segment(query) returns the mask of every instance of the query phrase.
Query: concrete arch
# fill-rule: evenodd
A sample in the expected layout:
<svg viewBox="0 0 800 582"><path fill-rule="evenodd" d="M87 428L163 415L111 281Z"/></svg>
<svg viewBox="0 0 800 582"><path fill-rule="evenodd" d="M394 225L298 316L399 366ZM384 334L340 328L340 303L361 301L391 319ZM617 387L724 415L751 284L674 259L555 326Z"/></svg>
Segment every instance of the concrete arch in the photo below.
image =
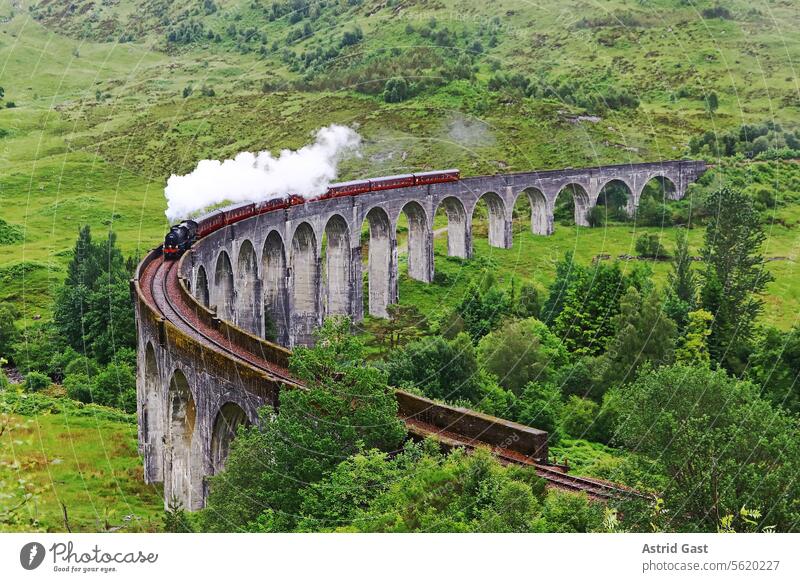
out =
<svg viewBox="0 0 800 582"><path fill-rule="evenodd" d="M442 200L437 211L438 213L439 208L443 208L447 217L448 223L447 231L448 241L448 256L458 257L466 259L472 257L471 223L467 219L467 215L463 202L458 198L454 196L448 196Z"/></svg>
<svg viewBox="0 0 800 582"><path fill-rule="evenodd" d="M547 203L546 197L540 188L530 187L523 190L517 197L518 200L521 195L527 195L531 209L531 229L533 234L546 236L553 233L553 219L552 212Z"/></svg>
<svg viewBox="0 0 800 582"><path fill-rule="evenodd" d="M608 209L609 207L615 210L618 208L624 208L626 213L631 216L635 213L635 209L638 204L638 199L633 188L628 182L623 179L617 178L611 178L603 183L598 189L597 197L595 201L595 205L603 204ZM624 194L624 202L618 199L619 192Z"/></svg>
<svg viewBox="0 0 800 582"><path fill-rule="evenodd" d="M164 465L169 467L170 480L165 480L165 500L176 498L188 509L193 509L202 505L202 491L197 491L198 484L201 483L201 465L202 455L196 443L195 432L197 421L197 411L194 398L186 377L181 370L177 368L171 376L167 396L167 429Z"/></svg>
<svg viewBox="0 0 800 582"><path fill-rule="evenodd" d="M662 191L662 197L659 202L665 203L671 200L678 200L683 197L683 193L679 191L677 183L669 177L661 173L656 173L649 176L642 184L641 188L637 194L637 205L640 198L646 187L654 181L657 181Z"/></svg>
<svg viewBox="0 0 800 582"><path fill-rule="evenodd" d="M368 311L371 316L386 318L388 315L387 306L397 301L396 290L396 236L391 226L391 222L387 213L383 208L377 206L369 210L365 218L369 228L368 259Z"/></svg>
<svg viewBox="0 0 800 582"><path fill-rule="evenodd" d="M556 196L556 202L554 202L554 208L559 197L565 192L572 197L574 205L574 216L575 224L579 226L589 226L588 217L587 217L591 202L590 196L584 186L576 182L570 182L562 186L559 190Z"/></svg>
<svg viewBox="0 0 800 582"><path fill-rule="evenodd" d="M313 341L313 331L320 322L320 272L317 248L317 239L311 224L303 222L295 229L291 245L290 267L291 331L293 342L302 345L310 345Z"/></svg>
<svg viewBox="0 0 800 582"><path fill-rule="evenodd" d="M510 248L511 244L511 224L507 219L506 206L502 198L496 192L490 191L480 196L472 210L470 221L474 219L476 209L481 201L485 201L488 208L488 218L489 224L488 233L489 245L494 247L503 248Z"/></svg>
<svg viewBox="0 0 800 582"><path fill-rule="evenodd" d="M210 448L211 456L211 474L216 474L224 469L224 465L230 451L231 444L236 435L239 426L243 425L248 426L250 423L246 413L239 405L233 402L226 402L219 410L216 415L212 429Z"/></svg>
<svg viewBox="0 0 800 582"><path fill-rule="evenodd" d="M142 441L145 449L145 474L147 482L161 482L163 478L163 452L164 420L163 413L164 409L161 377L153 344L148 341L145 348L144 375L143 379L144 393L141 412Z"/></svg>
<svg viewBox="0 0 800 582"><path fill-rule="evenodd" d="M415 201L410 201L401 208L401 213L405 215L408 223L408 238L407 242L408 256L408 274L411 279L430 283L433 279L433 253L432 232L428 220L427 214L421 204Z"/></svg>
<svg viewBox="0 0 800 582"><path fill-rule="evenodd" d="M277 230L272 230L265 239L262 256L263 292L263 308L265 327L262 333L266 338L274 333L276 341L284 345L288 345L288 309L286 252L284 242Z"/></svg>
<svg viewBox="0 0 800 582"><path fill-rule="evenodd" d="M230 258L227 252L224 250L219 253L215 267L214 286L213 303L216 308L219 317L226 320L233 320L234 298L234 280L233 269Z"/></svg>
<svg viewBox="0 0 800 582"><path fill-rule="evenodd" d="M210 296L208 279L206 271L204 266L200 265L197 271L194 289L196 297L201 304L206 307L209 307L210 303Z"/></svg>
<svg viewBox="0 0 800 582"><path fill-rule="evenodd" d="M327 244L325 249L324 286L323 296L326 315L350 315L352 309L350 299L352 295L351 284L351 264L350 231L348 224L342 216L335 214L328 221L324 230Z"/></svg>
<svg viewBox="0 0 800 582"><path fill-rule="evenodd" d="M260 320L258 262L255 250L251 241L246 239L241 244L238 254L235 287L235 320L238 326L253 333L258 333Z"/></svg>

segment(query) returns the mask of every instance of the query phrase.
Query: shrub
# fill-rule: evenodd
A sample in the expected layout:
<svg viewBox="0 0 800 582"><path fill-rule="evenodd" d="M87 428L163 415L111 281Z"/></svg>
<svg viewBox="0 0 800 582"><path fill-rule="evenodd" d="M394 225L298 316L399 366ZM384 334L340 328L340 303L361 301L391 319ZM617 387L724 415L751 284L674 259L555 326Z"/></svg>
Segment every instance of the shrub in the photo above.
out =
<svg viewBox="0 0 800 582"><path fill-rule="evenodd" d="M597 403L588 399L575 396L571 396L564 406L561 425L564 432L573 437L578 438L585 438L592 439L594 431L594 424L599 412L599 407Z"/></svg>
<svg viewBox="0 0 800 582"><path fill-rule="evenodd" d="M643 234L636 240L636 250L639 255L646 258L659 259L667 258L668 256L667 252L661 244L658 235L652 234Z"/></svg>
<svg viewBox="0 0 800 582"><path fill-rule="evenodd" d="M81 373L74 373L66 376L64 380L63 385L69 398L84 403L92 403L92 382L87 374Z"/></svg>
<svg viewBox="0 0 800 582"><path fill-rule="evenodd" d="M31 371L26 375L24 383L25 389L29 392L38 392L49 387L52 383L50 378L45 374L35 371Z"/></svg>
<svg viewBox="0 0 800 582"><path fill-rule="evenodd" d="M597 227L604 226L606 222L606 218L607 210L604 206L596 205L589 210L587 216L587 220L590 227Z"/></svg>
<svg viewBox="0 0 800 582"><path fill-rule="evenodd" d="M130 413L136 411L136 379L132 368L125 364L112 364L99 373L93 384L92 401L97 404L120 408Z"/></svg>
<svg viewBox="0 0 800 582"><path fill-rule="evenodd" d="M519 398L519 413L517 417L517 422L548 432L550 445L559 441L558 426L559 420L562 414L563 406L561 391L554 384L530 382L526 385Z"/></svg>

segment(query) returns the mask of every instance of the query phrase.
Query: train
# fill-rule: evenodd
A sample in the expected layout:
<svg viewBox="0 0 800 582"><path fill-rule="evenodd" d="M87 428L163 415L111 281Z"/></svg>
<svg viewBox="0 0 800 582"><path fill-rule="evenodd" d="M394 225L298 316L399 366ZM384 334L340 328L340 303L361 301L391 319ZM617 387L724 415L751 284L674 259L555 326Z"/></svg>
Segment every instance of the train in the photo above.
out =
<svg viewBox="0 0 800 582"><path fill-rule="evenodd" d="M251 217L303 204L307 201L305 197L296 194L292 194L287 197L254 203L233 205L215 210L195 220L185 220L171 227L164 240L163 253L165 260L173 260L179 258L197 240L223 227ZM342 197L354 196L366 193L392 189L458 181L460 177L460 169L449 169L437 171L391 176L332 184L325 193L310 200L319 201Z"/></svg>

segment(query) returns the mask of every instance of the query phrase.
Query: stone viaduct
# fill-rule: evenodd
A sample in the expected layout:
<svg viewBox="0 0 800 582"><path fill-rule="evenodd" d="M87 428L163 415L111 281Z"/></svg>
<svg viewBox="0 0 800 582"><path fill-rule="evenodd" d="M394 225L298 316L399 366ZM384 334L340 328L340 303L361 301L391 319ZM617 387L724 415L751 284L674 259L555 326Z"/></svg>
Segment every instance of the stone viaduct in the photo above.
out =
<svg viewBox="0 0 800 582"><path fill-rule="evenodd" d="M408 222L408 276L425 283L433 280L433 219L440 206L447 213L448 255L470 259L472 252L472 217L479 200L486 200L489 214L489 245L501 248L512 247L512 211L520 195L528 196L532 212L531 223L534 234L553 234L555 201L561 196L573 197L576 224L586 226L588 210L596 204L600 192L610 184L621 184L628 192L628 212L636 210L644 186L653 179L662 179L671 198L682 199L688 185L705 170L703 162L677 161L536 172L466 178L459 182L367 193L362 195L308 203L281 213L254 217L214 234L193 253L191 287L206 305L215 306L220 317L263 336L265 312L275 325L278 343L288 346L307 344L326 314L345 314L357 321L363 317L362 278L362 224L369 224L368 261L368 313L384 318L388 305L398 301L397 224L402 213Z"/></svg>
<svg viewBox="0 0 800 582"><path fill-rule="evenodd" d="M372 192L355 196L319 200L243 220L219 230L198 241L180 262L179 285L165 295L183 293L194 306L192 323L170 316L167 298L150 291L163 269L150 268L156 254L147 255L133 280L138 330L138 370L137 381L140 448L145 458L145 481L165 483L165 501L175 496L190 510L204 506L206 477L221 469L238 424L256 422L258 408L267 404L277 407L283 380L245 362L210 349L194 335L192 327L203 321L233 343L250 346L251 353L268 351L267 359L286 362L288 351L262 340L267 320L273 323L279 345L288 346L310 344L313 332L327 315L342 314L360 321L366 303L371 316L386 317L387 306L398 301L398 220L404 214L408 224L408 275L424 283L434 280L433 219L440 207L447 213L448 255L468 259L472 254L472 216L481 199L488 205L490 246L511 248L513 207L521 195L530 199L532 231L538 235L553 234L555 201L561 196L573 197L576 225L587 225L587 215L606 185L622 184L628 192L627 209L634 213L645 185L656 178L664 182L668 198L681 199L690 184L706 170L703 161L671 161L464 178L458 182ZM367 268L368 298L363 300L363 264ZM369 233L364 250L362 228L366 223Z"/></svg>

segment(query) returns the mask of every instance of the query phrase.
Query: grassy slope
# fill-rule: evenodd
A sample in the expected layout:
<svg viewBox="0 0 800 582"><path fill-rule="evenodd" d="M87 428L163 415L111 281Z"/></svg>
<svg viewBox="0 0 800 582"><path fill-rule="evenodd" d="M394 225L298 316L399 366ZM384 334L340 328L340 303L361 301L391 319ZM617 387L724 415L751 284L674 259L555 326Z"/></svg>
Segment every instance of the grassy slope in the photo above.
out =
<svg viewBox="0 0 800 582"><path fill-rule="evenodd" d="M382 2L370 0L314 23L314 35L291 45L298 52L335 39L356 23L365 31L364 42L330 65L334 80L351 66L364 71L382 50L397 48L400 59L420 48L453 60L462 50L437 49L417 33L404 32L409 22L417 30L434 15L441 27L476 35L481 26L497 28L500 42L481 56L476 59L478 82L458 81L394 106L356 92L353 83L335 83L326 91L291 92L286 84L300 78L276 55L239 54L232 41L193 44L171 53L162 52L165 27L153 12L166 3L170 19L198 19L222 33L230 23L257 28L282 47L289 27L286 17L270 23L245 0L219 0L215 15L183 14L198 2L149 0L133 11L129 2L92 4L98 15L96 26L83 10L89 0L76 0L74 13L58 14L60 3L45 0L35 4L54 7L55 15L38 23L6 3L0 5L0 84L18 107L0 112L0 218L26 229L23 243L0 246L0 300L11 299L29 317L41 313L46 319L79 225L88 221L98 234L113 227L125 252L143 251L157 242L164 228L162 188L169 173L189 171L200 157L228 157L244 149L277 149L304 145L315 128L334 122L356 125L366 140L363 158L345 163L343 177L383 174L412 169L458 166L467 174L681 157L690 135L773 118L791 124L800 120L795 64L800 56L799 15L793 2L728 2L736 20L700 19L697 12L713 2L685 4L671 0L587 2L582 0L528 4L513 0L488 3L475 0ZM102 529L106 509L115 525L126 515L137 514L147 530L161 507L157 492L142 485L133 424L63 413L16 417L18 438L4 437L0 477L4 482L19 475L15 460L39 495L38 517L44 530L63 528L58 498L66 503L74 529ZM595 230L558 226L553 238L533 237L524 223L518 227L511 250L490 249L476 224L475 256L487 258L502 284L513 276L547 285L557 259L569 248L584 262L599 254L631 254L639 228L616 226ZM502 68L552 83L571 77L601 88L612 83L635 93L643 104L634 112L611 112L598 122L574 120L580 110L554 100L530 100L485 90L495 62ZM769 264L778 280L770 285L765 320L785 328L792 324L800 306L796 253L800 205L780 207L782 222L771 227L768 254L792 259ZM487 262L445 259L445 238L436 240L436 269L442 283L426 286L401 278L400 298L432 314L457 302L469 279L483 276ZM713 90L720 96L720 109L712 119L697 96ZM213 85L217 96L181 98L184 86ZM136 33L134 43L109 43L121 30ZM264 79L283 90L260 93ZM593 459L598 455L575 453L578 442L563 453ZM663 281L667 266L655 263L656 276ZM691 231L693 248L700 244L701 231ZM670 98L682 86L692 97ZM669 246L673 232L662 232Z"/></svg>
<svg viewBox="0 0 800 582"><path fill-rule="evenodd" d="M4 527L29 531L34 528L46 531L65 531L65 526L61 503L65 506L72 531L101 531L118 527L125 531L153 531L158 530L163 503L159 489L143 482L142 466L136 450L136 430L135 417L98 406L81 406L64 399L53 400L37 395L28 398L28 403L0 393L0 423L5 429L0 436L0 495L4 509L16 505L22 489L34 496L18 513L21 521Z"/></svg>

